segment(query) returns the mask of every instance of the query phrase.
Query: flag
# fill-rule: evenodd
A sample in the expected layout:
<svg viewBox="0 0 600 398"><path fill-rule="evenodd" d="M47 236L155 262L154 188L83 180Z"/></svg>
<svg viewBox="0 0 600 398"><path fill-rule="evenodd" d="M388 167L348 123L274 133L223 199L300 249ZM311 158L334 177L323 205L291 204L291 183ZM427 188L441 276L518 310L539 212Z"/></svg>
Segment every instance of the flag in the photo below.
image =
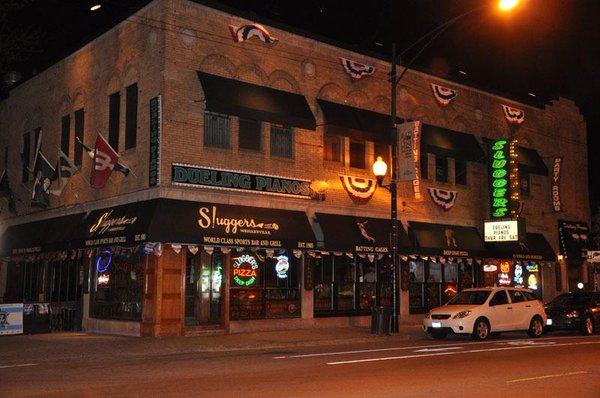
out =
<svg viewBox="0 0 600 398"><path fill-rule="evenodd" d="M31 206L46 209L49 205L49 191L52 181L56 179L56 171L44 156L40 149L37 153L34 165L34 175L35 179L32 194L32 199Z"/></svg>
<svg viewBox="0 0 600 398"><path fill-rule="evenodd" d="M126 176L130 174L130 169L119 161L119 155L104 138L101 134L98 134L96 141L95 149L93 150L94 158L93 166L90 178L90 183L93 188L100 188L104 187L113 170L120 172Z"/></svg>
<svg viewBox="0 0 600 398"><path fill-rule="evenodd" d="M83 148L91 159L94 159L95 152L94 149L91 148L83 143L79 138L80 137L76 137L76 139L78 142Z"/></svg>
<svg viewBox="0 0 600 398"><path fill-rule="evenodd" d="M117 171L120 172L126 176L130 175L130 168L126 166L121 162L117 160L117 164L114 164L113 171ZM90 147L86 145L77 137L77 140L79 143L83 148L91 159L95 159L95 150ZM104 143L109 146L112 152L116 153L108 144L103 138ZM118 158L118 153L117 156Z"/></svg>
<svg viewBox="0 0 600 398"><path fill-rule="evenodd" d="M78 174L80 171L71 161L68 157L63 151L59 149L59 154L55 171L55 179L59 179L59 189L50 191L50 193L56 196L60 196L65 187L69 180L72 176Z"/></svg>
<svg viewBox="0 0 600 398"><path fill-rule="evenodd" d="M8 210L17 216L16 203L14 198L14 194L10 187L9 178L8 174L5 169L0 177L0 198L8 198Z"/></svg>

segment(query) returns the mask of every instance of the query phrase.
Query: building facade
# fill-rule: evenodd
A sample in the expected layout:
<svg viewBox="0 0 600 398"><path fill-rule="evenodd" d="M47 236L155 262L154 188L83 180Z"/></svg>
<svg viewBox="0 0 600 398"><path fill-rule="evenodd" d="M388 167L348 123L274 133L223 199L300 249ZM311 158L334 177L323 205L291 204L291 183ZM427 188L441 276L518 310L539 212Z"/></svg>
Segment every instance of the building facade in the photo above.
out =
<svg viewBox="0 0 600 398"><path fill-rule="evenodd" d="M369 324L372 306L391 305L393 288L390 252L390 193L377 185L370 167L378 156L391 163L389 62L279 26L188 0L156 0L73 54L12 90L0 104L0 131L8 184L17 209L12 213L3 199L0 295L5 303L51 303L54 327L151 336L293 328L347 323ZM590 216L587 180L586 125L574 102L562 98L537 107L410 69L397 87L401 151L408 145L409 170L418 173L398 181L400 320L416 317L468 287L501 284L529 286L545 301L589 278L584 257ZM484 220L521 219L519 241L484 243ZM507 181L512 195L506 202L498 201L494 168L499 142L506 144L506 161L513 160ZM40 152L55 170L54 178L44 178ZM105 153L108 144L119 156L118 162ZM50 196L34 194L47 182ZM493 206L504 202L506 214Z"/></svg>

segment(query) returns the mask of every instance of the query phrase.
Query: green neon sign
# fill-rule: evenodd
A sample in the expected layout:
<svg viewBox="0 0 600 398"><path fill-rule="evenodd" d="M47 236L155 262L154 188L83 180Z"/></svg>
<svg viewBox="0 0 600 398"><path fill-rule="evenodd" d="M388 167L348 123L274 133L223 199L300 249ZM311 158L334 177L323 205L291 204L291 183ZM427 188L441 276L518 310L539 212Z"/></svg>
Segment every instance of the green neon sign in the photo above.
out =
<svg viewBox="0 0 600 398"><path fill-rule="evenodd" d="M490 154L490 191L491 195L490 200L492 218L503 218L509 215L510 202L509 193L509 165L509 145L507 140L498 140L492 144Z"/></svg>

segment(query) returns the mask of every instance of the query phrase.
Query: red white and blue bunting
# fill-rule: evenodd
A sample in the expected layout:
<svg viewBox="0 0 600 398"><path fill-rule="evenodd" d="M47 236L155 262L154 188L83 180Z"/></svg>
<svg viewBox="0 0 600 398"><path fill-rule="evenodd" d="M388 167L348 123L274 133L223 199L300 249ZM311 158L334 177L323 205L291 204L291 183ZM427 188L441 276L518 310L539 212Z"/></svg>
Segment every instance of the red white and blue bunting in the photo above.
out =
<svg viewBox="0 0 600 398"><path fill-rule="evenodd" d="M502 107L506 118L509 123L515 124L519 125L523 123L525 119L525 115L524 111L516 108L511 107L507 105L501 104Z"/></svg>
<svg viewBox="0 0 600 398"><path fill-rule="evenodd" d="M358 63L348 59L340 57L340 60L345 70L350 76L352 82L355 82L373 74L375 70L375 67Z"/></svg>
<svg viewBox="0 0 600 398"><path fill-rule="evenodd" d="M455 203L457 196L457 191L450 191L434 188L428 188L428 191L434 203L441 207L447 211L453 207Z"/></svg>
<svg viewBox="0 0 600 398"><path fill-rule="evenodd" d="M435 98L440 106L444 107L448 105L453 99L457 97L459 91L445 87L432 83L431 84L432 90Z"/></svg>
<svg viewBox="0 0 600 398"><path fill-rule="evenodd" d="M353 201L361 203L365 203L369 201L373 195L377 187L376 181L371 179L356 177L345 175L339 175L340 179L344 188L350 197Z"/></svg>
<svg viewBox="0 0 600 398"><path fill-rule="evenodd" d="M271 44L279 40L270 35L268 31L261 25L257 24L249 24L238 27L233 25L229 25L229 28L234 41L237 43L246 41L255 36L260 40L267 44Z"/></svg>

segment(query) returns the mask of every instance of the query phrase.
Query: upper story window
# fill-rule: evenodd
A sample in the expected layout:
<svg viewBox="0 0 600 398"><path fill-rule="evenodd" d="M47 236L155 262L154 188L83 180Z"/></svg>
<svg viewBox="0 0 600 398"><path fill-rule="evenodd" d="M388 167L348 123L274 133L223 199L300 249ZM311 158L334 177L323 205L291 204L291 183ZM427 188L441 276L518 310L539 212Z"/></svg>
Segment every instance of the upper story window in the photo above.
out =
<svg viewBox="0 0 600 398"><path fill-rule="evenodd" d="M75 111L74 115L74 119L75 139L78 139L82 144L84 141L84 123L85 119L84 114L84 109L82 108ZM74 161L75 166L81 166L82 162L83 146L75 144Z"/></svg>
<svg viewBox="0 0 600 398"><path fill-rule="evenodd" d="M61 118L61 144L60 148L63 153L68 157L70 148L70 131L71 119L70 115L66 115Z"/></svg>
<svg viewBox="0 0 600 398"><path fill-rule="evenodd" d="M462 185L467 185L467 165L466 161L460 160L455 160L455 184Z"/></svg>
<svg viewBox="0 0 600 398"><path fill-rule="evenodd" d="M28 132L23 135L22 169L22 182L29 182L29 168L31 157L31 134Z"/></svg>
<svg viewBox="0 0 600 398"><path fill-rule="evenodd" d="M134 83L126 88L126 110L125 133L125 150L137 147L136 146L137 130L138 95L138 90L137 83Z"/></svg>
<svg viewBox="0 0 600 398"><path fill-rule="evenodd" d="M435 160L435 181L440 182L448 182L449 173L448 168L448 158L441 156L436 155Z"/></svg>
<svg viewBox="0 0 600 398"><path fill-rule="evenodd" d="M427 179L429 178L429 174L428 169L429 163L428 159L429 155L426 153L421 153L420 156L420 177L423 179Z"/></svg>
<svg viewBox="0 0 600 398"><path fill-rule="evenodd" d="M219 114L206 111L204 115L204 146L228 149L230 148L230 116Z"/></svg>
<svg viewBox="0 0 600 398"><path fill-rule="evenodd" d="M350 141L350 167L364 169L365 167L365 147L366 145L364 141L362 142Z"/></svg>
<svg viewBox="0 0 600 398"><path fill-rule="evenodd" d="M337 135L324 134L324 160L329 161L342 163L343 159L343 151L342 153L343 145L343 138Z"/></svg>
<svg viewBox="0 0 600 398"><path fill-rule="evenodd" d="M109 96L109 116L108 135L108 139L109 143L114 150L118 152L119 150L119 144L120 122L120 92L115 92Z"/></svg>
<svg viewBox="0 0 600 398"><path fill-rule="evenodd" d="M261 122L253 120L239 118L239 149L243 149L255 151L260 151L262 147L261 142Z"/></svg>
<svg viewBox="0 0 600 398"><path fill-rule="evenodd" d="M520 171L519 172L519 183L520 193L521 197L527 198L531 197L531 191L530 174L526 172Z"/></svg>
<svg viewBox="0 0 600 398"><path fill-rule="evenodd" d="M270 146L271 156L287 158L294 159L294 136L292 128L276 125L271 125L270 138Z"/></svg>

